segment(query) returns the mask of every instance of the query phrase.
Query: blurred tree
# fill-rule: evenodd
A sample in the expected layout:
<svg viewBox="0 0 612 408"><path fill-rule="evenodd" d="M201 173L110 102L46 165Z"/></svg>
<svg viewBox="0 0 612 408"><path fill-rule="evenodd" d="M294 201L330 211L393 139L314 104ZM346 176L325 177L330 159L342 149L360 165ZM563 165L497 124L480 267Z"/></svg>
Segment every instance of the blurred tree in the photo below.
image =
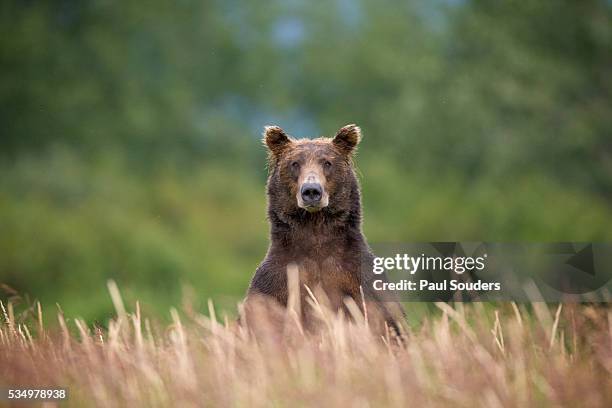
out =
<svg viewBox="0 0 612 408"><path fill-rule="evenodd" d="M133 158L142 157L142 164L150 163L152 154L167 156L178 150L182 156L191 152L199 156L214 149L222 129L233 133L241 128L234 125L233 118L220 117L204 126L197 124L203 113L216 107L225 94L239 91L231 85L231 78L238 76L236 58L238 50L231 32L224 25L210 1L182 2L170 5L160 1L145 7L137 1L113 2L85 1L77 5L63 1L50 2L5 2L0 19L0 61L2 73L0 80L0 119L3 123L2 154L11 157L27 151L39 151L52 144L64 143L86 151L99 151L112 146L119 147ZM223 136L223 145L229 149L234 139Z"/></svg>
<svg viewBox="0 0 612 408"><path fill-rule="evenodd" d="M445 69L426 110L440 113L420 129L429 129L430 139L445 158L445 164L470 176L492 175L501 180L510 181L519 174L545 174L562 184L585 191L597 191L612 199L612 114L612 79L609 73L612 66L612 5L605 1L561 2L482 1L469 2L453 9L449 16L450 25L444 53Z"/></svg>

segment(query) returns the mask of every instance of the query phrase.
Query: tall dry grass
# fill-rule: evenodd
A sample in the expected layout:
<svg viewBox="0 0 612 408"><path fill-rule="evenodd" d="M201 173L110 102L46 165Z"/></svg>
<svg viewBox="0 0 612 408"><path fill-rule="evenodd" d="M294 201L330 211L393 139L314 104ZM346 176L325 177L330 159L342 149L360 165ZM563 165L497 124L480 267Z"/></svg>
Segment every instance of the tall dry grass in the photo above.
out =
<svg viewBox="0 0 612 408"><path fill-rule="evenodd" d="M606 407L612 406L612 312L605 307L572 305L556 306L535 303L530 305L500 304L494 311L480 304L460 305L437 304L441 312L425 319L418 327L408 328L403 344L390 337L374 337L358 307L350 308L351 320L315 304L315 314L322 324L316 332L304 333L292 309L288 312L279 335L253 336L248 324L239 327L226 319L219 321L210 302L208 317L191 311L171 311L173 323L168 327L160 327L141 316L138 304L132 314L126 311L116 286L110 284L110 291L118 314L105 329L90 327L81 319L70 320L58 313L59 330L45 330L39 304L30 322L20 323L10 304L2 304L0 331L0 385L23 386L60 386L69 388L68 406L186 407L195 406L316 406L514 407L535 406Z"/></svg>

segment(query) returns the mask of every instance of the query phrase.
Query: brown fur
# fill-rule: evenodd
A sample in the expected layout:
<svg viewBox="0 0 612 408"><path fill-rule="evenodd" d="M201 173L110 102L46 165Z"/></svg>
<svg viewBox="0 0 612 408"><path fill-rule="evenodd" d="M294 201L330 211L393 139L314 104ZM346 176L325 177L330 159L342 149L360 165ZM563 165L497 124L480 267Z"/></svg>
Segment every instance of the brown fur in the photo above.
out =
<svg viewBox="0 0 612 408"><path fill-rule="evenodd" d="M267 186L268 204L268 217L270 224L270 244L267 255L256 271L247 293L247 300L262 296L273 298L282 306L286 306L288 300L287 277L287 265L297 264L301 291L303 317L307 320L304 285L325 297L334 311L343 308L346 297L352 298L360 307L364 304L361 294L362 287L371 320L377 316L381 327L385 323L397 329L396 320L404 315L398 303L383 302L371 288L370 280L373 276L362 273L362 265L371 265L373 256L361 230L361 208L360 187L354 171L352 158L361 137L360 129L354 125L348 125L339 130L334 138L302 139L298 140L291 138L279 127L267 127L263 138L269 152L269 174ZM329 199L328 205L316 212L308 212L298 204L299 189L306 173L318 179Z"/></svg>

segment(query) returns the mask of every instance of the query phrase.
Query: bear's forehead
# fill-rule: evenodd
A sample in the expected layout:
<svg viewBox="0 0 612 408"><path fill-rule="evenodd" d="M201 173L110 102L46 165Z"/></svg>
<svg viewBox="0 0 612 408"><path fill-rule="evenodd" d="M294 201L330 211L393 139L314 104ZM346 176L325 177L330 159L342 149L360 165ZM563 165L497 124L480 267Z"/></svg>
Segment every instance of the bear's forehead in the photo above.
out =
<svg viewBox="0 0 612 408"><path fill-rule="evenodd" d="M306 157L319 156L334 156L338 154L330 139L324 138L320 138L316 139L299 139L294 141L291 149L288 154L293 157L301 157L308 156Z"/></svg>

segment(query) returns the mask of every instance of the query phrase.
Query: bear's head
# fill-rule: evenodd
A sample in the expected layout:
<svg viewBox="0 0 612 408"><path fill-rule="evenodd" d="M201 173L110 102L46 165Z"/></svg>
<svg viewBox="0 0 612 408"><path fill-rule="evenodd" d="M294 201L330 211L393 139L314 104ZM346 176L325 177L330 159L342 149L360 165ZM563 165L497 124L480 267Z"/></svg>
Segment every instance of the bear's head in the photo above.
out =
<svg viewBox="0 0 612 408"><path fill-rule="evenodd" d="M279 126L266 126L263 140L269 151L269 175L268 184L269 210L283 222L289 222L292 218L304 219L316 217L347 214L353 209L358 212L360 204L359 189L353 166L352 157L361 138L360 128L355 125L347 125L340 129L333 138L295 139L287 135Z"/></svg>

